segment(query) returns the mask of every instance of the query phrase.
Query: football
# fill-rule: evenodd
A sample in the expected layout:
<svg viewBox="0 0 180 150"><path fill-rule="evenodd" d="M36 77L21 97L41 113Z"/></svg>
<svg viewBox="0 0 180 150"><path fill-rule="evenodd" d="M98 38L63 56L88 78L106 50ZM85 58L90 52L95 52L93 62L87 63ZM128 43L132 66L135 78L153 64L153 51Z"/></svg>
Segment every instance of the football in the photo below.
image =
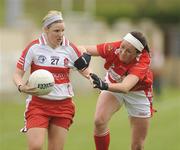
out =
<svg viewBox="0 0 180 150"><path fill-rule="evenodd" d="M50 93L53 89L54 83L55 83L53 75L49 71L42 69L41 69L34 71L30 76L28 81L28 85L31 87L34 87L38 88L38 94L41 95L46 95Z"/></svg>

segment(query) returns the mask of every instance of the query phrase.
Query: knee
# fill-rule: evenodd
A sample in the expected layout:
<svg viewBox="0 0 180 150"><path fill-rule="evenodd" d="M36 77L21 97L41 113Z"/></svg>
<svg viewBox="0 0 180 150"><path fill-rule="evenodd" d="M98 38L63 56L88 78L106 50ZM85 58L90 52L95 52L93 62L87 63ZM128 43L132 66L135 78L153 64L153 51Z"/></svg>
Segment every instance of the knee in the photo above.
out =
<svg viewBox="0 0 180 150"><path fill-rule="evenodd" d="M96 127L101 127L105 125L106 125L107 121L106 121L105 117L101 116L97 117L96 117L94 121L94 123Z"/></svg>
<svg viewBox="0 0 180 150"><path fill-rule="evenodd" d="M43 148L42 144L38 142L34 141L34 142L29 144L29 150L42 150Z"/></svg>
<svg viewBox="0 0 180 150"><path fill-rule="evenodd" d="M133 150L143 150L144 148L144 147L143 143L139 142L140 143L136 142L138 143L132 143L131 148Z"/></svg>

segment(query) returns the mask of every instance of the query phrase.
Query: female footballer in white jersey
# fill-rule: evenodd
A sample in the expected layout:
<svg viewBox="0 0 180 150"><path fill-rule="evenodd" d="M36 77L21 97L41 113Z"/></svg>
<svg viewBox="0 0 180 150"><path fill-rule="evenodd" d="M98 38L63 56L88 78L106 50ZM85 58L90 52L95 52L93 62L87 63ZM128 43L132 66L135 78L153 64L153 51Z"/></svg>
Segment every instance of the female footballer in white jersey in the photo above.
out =
<svg viewBox="0 0 180 150"><path fill-rule="evenodd" d="M149 67L150 65L150 58L149 49L145 38L142 33L138 32L131 32L124 36L122 41L113 42L100 44L96 46L86 46L84 47L91 55L96 56L101 56L105 61L104 67L107 71L105 81L102 81L97 75L92 73L91 76L95 88L99 88L101 92L99 96L96 108L94 126L95 124L94 133L94 137L96 148L96 150L108 150L110 141L110 133L108 128L108 124L112 116L116 112L121 108L122 104L124 104L127 110L129 116L131 128L131 150L143 150L145 140L149 126L149 119L152 115L152 84L153 80L152 73Z"/></svg>
<svg viewBox="0 0 180 150"><path fill-rule="evenodd" d="M86 62L90 61L90 57L87 53L82 55L75 45L71 43L66 39L64 35L65 25L62 16L61 12L55 11L51 11L43 18L43 32L41 36L36 40L30 43L24 50L17 64L16 70L14 74L13 79L19 91L25 93L29 95L26 101L25 122L25 127L21 130L27 133L28 146L29 150L42 150L45 139L46 132L48 132L48 150L63 150L64 145L68 130L73 121L73 117L75 113L75 107L72 101L73 93L72 87L69 78L69 70L75 67L80 70L85 69L89 63ZM38 69L44 69L49 71L53 74L55 81L55 85L53 91L43 97L39 96L36 88L29 87L27 84L23 83L22 79L25 72L30 68L32 74L32 72ZM86 76L86 71L80 71L80 73ZM81 64L85 63L82 69Z"/></svg>

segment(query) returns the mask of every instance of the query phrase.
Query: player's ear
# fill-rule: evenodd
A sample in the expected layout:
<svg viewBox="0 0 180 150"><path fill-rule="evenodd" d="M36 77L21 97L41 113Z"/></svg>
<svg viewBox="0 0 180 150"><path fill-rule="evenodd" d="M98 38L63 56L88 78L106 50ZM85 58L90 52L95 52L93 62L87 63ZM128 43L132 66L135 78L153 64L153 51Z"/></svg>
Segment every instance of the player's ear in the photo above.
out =
<svg viewBox="0 0 180 150"><path fill-rule="evenodd" d="M43 32L46 33L48 32L48 27L43 27Z"/></svg>

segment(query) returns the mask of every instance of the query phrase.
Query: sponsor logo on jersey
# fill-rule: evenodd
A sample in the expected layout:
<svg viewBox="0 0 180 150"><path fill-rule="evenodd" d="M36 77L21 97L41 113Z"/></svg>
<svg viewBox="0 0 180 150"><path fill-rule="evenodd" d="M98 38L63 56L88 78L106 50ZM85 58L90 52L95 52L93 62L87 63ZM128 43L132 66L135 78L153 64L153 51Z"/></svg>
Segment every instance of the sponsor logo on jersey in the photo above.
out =
<svg viewBox="0 0 180 150"><path fill-rule="evenodd" d="M108 74L110 78L119 83L122 82L123 78L122 76L118 74L111 68L108 70Z"/></svg>
<svg viewBox="0 0 180 150"><path fill-rule="evenodd" d="M43 55L39 55L41 56L38 56L38 62L42 64L46 62L45 61L48 59Z"/></svg>
<svg viewBox="0 0 180 150"><path fill-rule="evenodd" d="M60 57L58 56L51 56L51 59L60 59Z"/></svg>

